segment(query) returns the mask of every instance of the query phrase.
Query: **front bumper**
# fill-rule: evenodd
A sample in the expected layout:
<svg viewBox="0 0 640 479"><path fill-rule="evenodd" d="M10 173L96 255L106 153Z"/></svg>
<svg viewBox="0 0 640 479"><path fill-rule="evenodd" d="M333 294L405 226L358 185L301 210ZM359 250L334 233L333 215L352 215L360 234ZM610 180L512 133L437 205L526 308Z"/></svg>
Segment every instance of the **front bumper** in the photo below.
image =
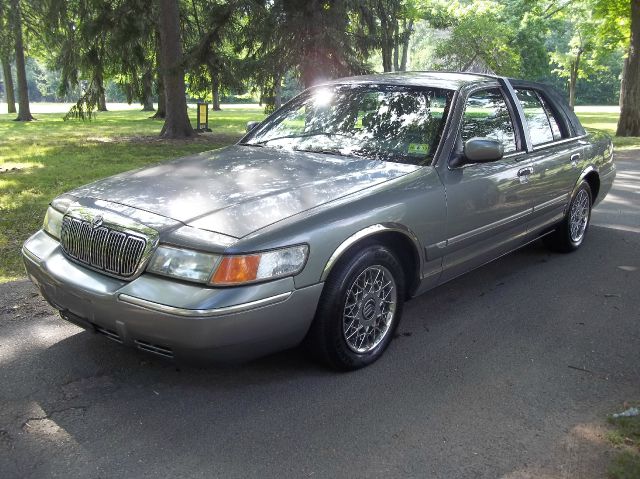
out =
<svg viewBox="0 0 640 479"><path fill-rule="evenodd" d="M58 242L40 230L23 245L23 256L27 274L50 304L61 312L63 318L129 346L179 360L184 359L209 360L226 362L247 360L297 345L304 337L313 319L323 283L296 290L292 277L266 283L232 288L210 288L148 274L144 274L130 282L119 280L85 268L67 259Z"/></svg>

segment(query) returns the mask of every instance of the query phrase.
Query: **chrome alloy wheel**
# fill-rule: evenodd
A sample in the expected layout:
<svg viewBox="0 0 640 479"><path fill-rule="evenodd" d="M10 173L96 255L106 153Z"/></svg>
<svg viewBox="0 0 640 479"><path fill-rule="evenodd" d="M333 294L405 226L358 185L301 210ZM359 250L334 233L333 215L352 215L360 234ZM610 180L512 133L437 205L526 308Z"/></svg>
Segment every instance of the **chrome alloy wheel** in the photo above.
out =
<svg viewBox="0 0 640 479"><path fill-rule="evenodd" d="M370 352L384 339L390 330L395 315L397 300L396 284L392 274L386 267L375 265L369 267L359 274L348 290L343 315L343 336L349 348L353 351L360 354Z"/></svg>
<svg viewBox="0 0 640 479"><path fill-rule="evenodd" d="M575 243L579 243L584 236L589 219L590 209L590 202L589 195L585 189L581 189L576 196L571 206L569 222L571 240Z"/></svg>

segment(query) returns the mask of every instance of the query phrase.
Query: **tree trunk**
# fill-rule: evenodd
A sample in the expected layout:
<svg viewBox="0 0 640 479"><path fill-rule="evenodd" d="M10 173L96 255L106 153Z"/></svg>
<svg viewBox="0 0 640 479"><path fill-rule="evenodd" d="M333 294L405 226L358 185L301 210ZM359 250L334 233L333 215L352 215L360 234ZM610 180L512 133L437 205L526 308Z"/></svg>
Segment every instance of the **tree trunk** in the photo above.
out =
<svg viewBox="0 0 640 479"><path fill-rule="evenodd" d="M394 71L399 71L400 67L399 62L399 50L400 46L399 25L397 19L394 19L395 26L394 24L393 44L393 59Z"/></svg>
<svg viewBox="0 0 640 479"><path fill-rule="evenodd" d="M282 80L280 75L276 75L274 79L274 108L277 109L281 107L282 105Z"/></svg>
<svg viewBox="0 0 640 479"><path fill-rule="evenodd" d="M104 90L104 88L102 88L100 93L98 105L98 111L104 112L108 111L106 104L106 98Z"/></svg>
<svg viewBox="0 0 640 479"><path fill-rule="evenodd" d="M629 60L627 56L624 60L622 73L621 76L621 83L619 99L619 106L621 110L624 102L624 93L626 86L626 79Z"/></svg>
<svg viewBox="0 0 640 479"><path fill-rule="evenodd" d="M12 25L14 36L16 59L16 65L18 89L18 115L15 121L31 121L34 119L30 112L29 95L28 90L24 52L24 48L22 30L21 10L19 0L11 0L11 9Z"/></svg>
<svg viewBox="0 0 640 479"><path fill-rule="evenodd" d="M166 117L166 100L164 88L164 83L162 79L162 75L159 73L157 81L158 106L155 114L150 118L156 119L160 119L164 120Z"/></svg>
<svg viewBox="0 0 640 479"><path fill-rule="evenodd" d="M218 73L213 70L211 74L212 78L212 111L221 111L220 104L220 97L219 93L220 87L220 78Z"/></svg>
<svg viewBox="0 0 640 479"><path fill-rule="evenodd" d="M413 30L414 19L410 19L407 27L403 33L402 53L401 60L400 71L406 71L407 69L408 57L408 53L410 41Z"/></svg>
<svg viewBox="0 0 640 479"><path fill-rule="evenodd" d="M196 135L188 119L185 89L184 72L182 61L182 50L178 0L159 0L159 19L161 51L161 61L163 68L165 97L166 103L166 119L160 134L161 137L174 139L187 138Z"/></svg>
<svg viewBox="0 0 640 479"><path fill-rule="evenodd" d="M624 90L621 94L623 100L617 130L617 136L640 136L640 0L631 0L631 36L628 55L626 72L624 78Z"/></svg>
<svg viewBox="0 0 640 479"><path fill-rule="evenodd" d="M142 99L143 111L154 111L152 96L152 89L153 83L152 72L149 67L144 73L142 79L142 85L143 89L142 94L143 98Z"/></svg>
<svg viewBox="0 0 640 479"><path fill-rule="evenodd" d="M572 65L571 69L569 83L569 105L573 111L575 105L575 101L577 76L574 72L574 68Z"/></svg>
<svg viewBox="0 0 640 479"><path fill-rule="evenodd" d="M582 50L578 50L575 60L571 66L570 70L569 89L569 104L572 110L575 108L576 89L577 85L578 75L580 64Z"/></svg>
<svg viewBox="0 0 640 479"><path fill-rule="evenodd" d="M155 113L150 119L160 119L164 120L166 117L166 106L164 86L162 64L161 62L160 35L157 30L155 35L156 53L156 87L158 98L158 108Z"/></svg>
<svg viewBox="0 0 640 479"><path fill-rule="evenodd" d="M390 34L389 20L383 7L379 6L378 14L380 19L382 32L381 47L383 67L383 72L388 72L392 71L393 65L393 40L391 32Z"/></svg>
<svg viewBox="0 0 640 479"><path fill-rule="evenodd" d="M16 113L15 96L14 87L11 69L11 65L8 56L2 58L2 64L4 77L5 93L7 105L8 110L7 113Z"/></svg>
<svg viewBox="0 0 640 479"><path fill-rule="evenodd" d="M103 74L100 67L96 72L94 76L93 83L93 87L97 96L98 100L97 104L98 108L98 111L104 112L108 111L106 105L106 99L105 94Z"/></svg>

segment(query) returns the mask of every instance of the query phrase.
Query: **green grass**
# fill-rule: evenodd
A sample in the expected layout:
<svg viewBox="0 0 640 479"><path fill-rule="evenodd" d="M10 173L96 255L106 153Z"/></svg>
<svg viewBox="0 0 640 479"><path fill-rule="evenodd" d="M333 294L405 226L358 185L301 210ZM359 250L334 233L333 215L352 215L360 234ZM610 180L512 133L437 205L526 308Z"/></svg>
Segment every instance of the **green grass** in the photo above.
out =
<svg viewBox="0 0 640 479"><path fill-rule="evenodd" d="M24 273L19 252L23 241L40 227L47 205L55 196L76 187L101 178L149 164L193 153L217 148L234 142L242 135L247 121L264 118L261 108L228 109L220 112L210 112L210 126L214 133L204 134L194 141L162 141L157 138L163 122L148 119L149 112L119 111L100 113L91 123L77 120L63 122L60 114L37 114L38 121L23 123L11 121L15 115L0 115L0 283L23 277Z"/></svg>
<svg viewBox="0 0 640 479"><path fill-rule="evenodd" d="M609 418L609 423L615 428L607 435L609 440L618 450L608 469L608 477L611 479L635 479L640 478L640 415L635 417Z"/></svg>
<svg viewBox="0 0 640 479"><path fill-rule="evenodd" d="M585 128L600 130L604 131L613 137L614 147L619 150L631 149L636 148L640 148L640 137L615 137L619 114L615 113L595 111L591 112L579 111L577 114L581 122Z"/></svg>
<svg viewBox="0 0 640 479"><path fill-rule="evenodd" d="M19 250L24 240L39 228L49 201L61 193L94 180L149 164L230 144L242 135L247 121L264 118L261 108L229 107L222 111L210 113L210 125L215 133L203 135L194 141L160 141L157 137L163 122L148 119L148 113L130 110L100 113L95 120L88 122L76 120L63 122L60 113L37 114L38 121L27 123L12 122L14 115L0 115L0 283L24 276ZM586 127L604 130L614 135L618 114L594 110L581 111L579 115ZM615 138L616 146L621 148L640 147L640 138L625 139Z"/></svg>

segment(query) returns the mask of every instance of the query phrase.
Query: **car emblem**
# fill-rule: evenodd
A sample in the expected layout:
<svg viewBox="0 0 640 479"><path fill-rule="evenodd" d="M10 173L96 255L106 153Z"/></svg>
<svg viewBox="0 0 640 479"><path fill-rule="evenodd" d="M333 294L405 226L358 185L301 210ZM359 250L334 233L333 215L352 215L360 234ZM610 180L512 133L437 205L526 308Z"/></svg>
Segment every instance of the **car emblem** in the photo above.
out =
<svg viewBox="0 0 640 479"><path fill-rule="evenodd" d="M97 215L92 219L91 224L92 228L95 229L103 225L103 216L101 215Z"/></svg>

